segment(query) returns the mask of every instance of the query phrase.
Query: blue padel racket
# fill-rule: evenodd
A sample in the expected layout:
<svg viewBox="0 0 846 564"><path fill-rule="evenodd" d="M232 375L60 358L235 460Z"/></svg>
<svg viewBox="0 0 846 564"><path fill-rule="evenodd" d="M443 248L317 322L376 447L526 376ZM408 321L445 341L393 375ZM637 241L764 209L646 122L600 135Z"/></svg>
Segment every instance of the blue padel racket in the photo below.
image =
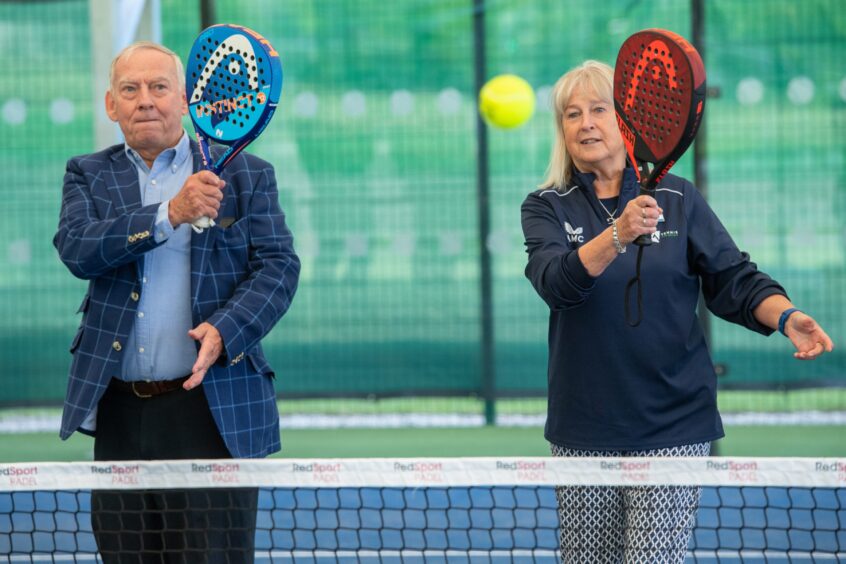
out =
<svg viewBox="0 0 846 564"><path fill-rule="evenodd" d="M219 24L206 28L193 43L186 66L186 95L189 111L206 169L218 174L233 158L262 133L274 114L282 90L283 74L278 54L264 37L246 27L229 24ZM192 223L197 232L214 225L212 218L204 217ZM216 158L212 155L211 142L227 146L226 150Z"/></svg>

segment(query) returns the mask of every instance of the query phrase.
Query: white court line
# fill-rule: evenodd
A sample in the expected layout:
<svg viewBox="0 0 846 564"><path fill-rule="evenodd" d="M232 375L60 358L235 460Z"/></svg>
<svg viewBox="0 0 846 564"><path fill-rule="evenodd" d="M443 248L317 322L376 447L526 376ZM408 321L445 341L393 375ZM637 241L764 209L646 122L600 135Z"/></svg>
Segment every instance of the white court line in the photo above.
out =
<svg viewBox="0 0 846 564"><path fill-rule="evenodd" d="M480 414L385 413L381 414L344 415L314 414L281 415L279 428L286 429L391 428L470 428L485 426L484 417ZM728 425L794 426L799 425L846 425L846 412L805 411L792 413L727 413L722 415L723 422ZM4 416L0 413L0 434L58 432L60 425L60 416L40 414L32 415L21 414ZM543 427L546 418L546 414L502 414L497 416L496 425L504 427Z"/></svg>

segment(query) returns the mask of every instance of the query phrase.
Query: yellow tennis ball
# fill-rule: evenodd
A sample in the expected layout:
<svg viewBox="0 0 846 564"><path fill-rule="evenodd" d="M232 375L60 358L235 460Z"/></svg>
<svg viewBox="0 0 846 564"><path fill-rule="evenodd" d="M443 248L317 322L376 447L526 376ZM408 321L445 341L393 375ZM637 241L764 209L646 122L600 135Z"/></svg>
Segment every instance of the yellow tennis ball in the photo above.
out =
<svg viewBox="0 0 846 564"><path fill-rule="evenodd" d="M535 94L530 84L521 77L511 74L503 74L490 79L481 89L479 95L479 111L486 122L497 127L508 129L518 127L527 121L533 114L535 107Z"/></svg>

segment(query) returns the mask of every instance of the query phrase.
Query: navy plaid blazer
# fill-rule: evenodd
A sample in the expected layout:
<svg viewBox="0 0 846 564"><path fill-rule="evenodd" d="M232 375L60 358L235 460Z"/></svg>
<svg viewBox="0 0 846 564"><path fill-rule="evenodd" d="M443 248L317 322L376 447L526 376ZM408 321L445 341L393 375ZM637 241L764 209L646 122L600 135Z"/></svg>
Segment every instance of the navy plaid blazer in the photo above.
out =
<svg viewBox="0 0 846 564"><path fill-rule="evenodd" d="M220 331L225 351L204 377L203 389L224 442L234 457L262 457L280 449L279 420L273 384L274 374L264 356L260 342L289 308L298 284L300 262L293 249L293 239L279 205L275 176L271 164L243 152L229 164L220 177L227 182L218 218L231 218L235 221L226 228L213 227L191 237L191 290L193 326L206 320ZM140 280L145 253L158 246L152 236L158 204L142 206L137 170L120 144L96 153L73 158L67 164L58 230L53 241L61 259L74 276L90 281L79 311L83 318L71 346L72 358L60 432L62 440L72 435L97 405L112 377L120 375L123 347L132 327L142 287ZM202 162L196 142L191 143L195 171L201 170Z"/></svg>

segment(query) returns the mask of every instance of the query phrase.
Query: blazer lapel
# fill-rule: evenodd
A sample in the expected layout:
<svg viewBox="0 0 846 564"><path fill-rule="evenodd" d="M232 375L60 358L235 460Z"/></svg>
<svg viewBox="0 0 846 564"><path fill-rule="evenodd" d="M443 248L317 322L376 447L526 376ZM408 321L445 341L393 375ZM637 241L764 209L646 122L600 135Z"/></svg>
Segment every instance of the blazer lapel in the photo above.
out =
<svg viewBox="0 0 846 564"><path fill-rule="evenodd" d="M117 145L110 156L110 167L105 172L103 181L107 193L112 202L115 216L131 212L141 207L142 202L138 177L138 171L135 165L126 154L124 145ZM142 255L136 262L137 274L139 280L143 275L143 267L144 259Z"/></svg>
<svg viewBox="0 0 846 564"><path fill-rule="evenodd" d="M214 240L212 228L207 228L201 233L192 230L191 245L191 279L192 309L195 326L200 322L199 297L209 254ZM203 163L197 142L190 141L191 150L193 159L193 174L203 169Z"/></svg>
<svg viewBox="0 0 846 564"><path fill-rule="evenodd" d="M112 178L104 178L105 186L109 196L114 205L115 215L125 214L141 207L141 196L138 178L138 171L125 152L123 146L118 146L121 147L111 154L111 165L108 172Z"/></svg>

